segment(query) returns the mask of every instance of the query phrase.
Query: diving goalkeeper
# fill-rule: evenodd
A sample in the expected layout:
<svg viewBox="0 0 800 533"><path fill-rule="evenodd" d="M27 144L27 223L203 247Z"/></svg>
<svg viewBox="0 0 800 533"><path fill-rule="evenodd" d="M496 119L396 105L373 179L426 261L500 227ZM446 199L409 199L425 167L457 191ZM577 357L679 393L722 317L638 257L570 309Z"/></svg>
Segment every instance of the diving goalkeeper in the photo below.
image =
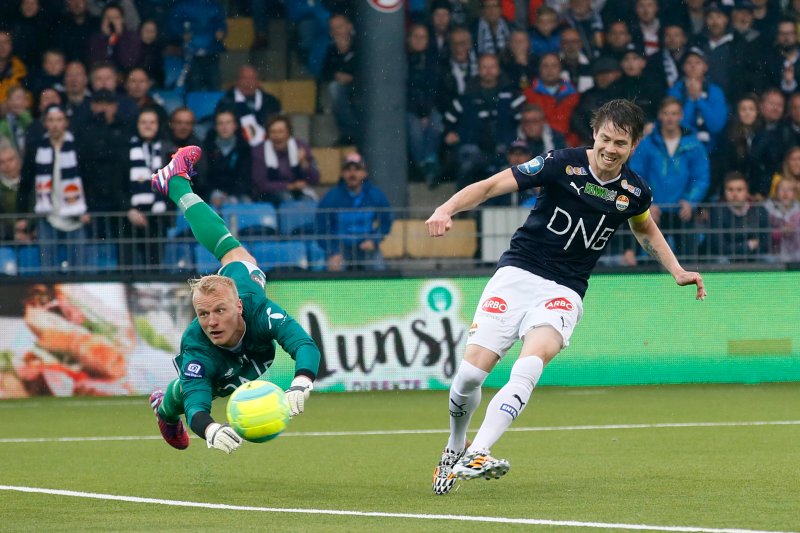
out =
<svg viewBox="0 0 800 533"><path fill-rule="evenodd" d="M279 306L265 295L265 274L257 267L255 259L231 234L220 217L198 196L192 192L190 176L202 153L200 147L188 146L179 149L173 156L171 162L152 176L152 189L170 198L183 213L197 240L220 260L222 267L217 275L209 275L190 281L192 301L196 316L183 334L179 353L174 362L180 376L168 385L165 392L156 391L149 397L162 437L173 448L184 449L189 446L189 435L179 415L184 414L189 427L207 442L208 447L231 453L239 447L242 440L230 426L216 422L210 414L213 398L229 396L243 382L259 379L266 380L266 374L275 357L275 341L296 361L295 376L287 393L292 416L302 413L315 379L320 360L320 350L304 329Z"/></svg>

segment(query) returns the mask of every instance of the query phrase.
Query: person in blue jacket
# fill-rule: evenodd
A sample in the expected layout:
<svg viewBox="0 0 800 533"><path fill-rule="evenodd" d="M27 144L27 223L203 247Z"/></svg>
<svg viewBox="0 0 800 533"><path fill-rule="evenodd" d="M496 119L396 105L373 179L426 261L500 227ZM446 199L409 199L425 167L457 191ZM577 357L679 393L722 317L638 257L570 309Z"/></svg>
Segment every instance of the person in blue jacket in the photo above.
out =
<svg viewBox="0 0 800 533"><path fill-rule="evenodd" d="M385 236L389 233L393 219L388 199L381 190L367 181L367 169L362 157L357 153L351 153L346 156L342 166L342 174L337 186L328 191L318 204L317 225L317 233L323 237L319 242L327 256L327 267L329 271L355 270L383 270L385 266L379 245Z"/></svg>
<svg viewBox="0 0 800 533"><path fill-rule="evenodd" d="M642 140L630 160L630 166L637 174L648 177L653 193L653 204L650 209L651 216L664 231L678 254L693 255L698 251L693 229L696 205L705 197L710 183L709 160L707 151L695 132L682 126L683 108L680 101L668 95L661 102L658 113L658 120L652 132Z"/></svg>

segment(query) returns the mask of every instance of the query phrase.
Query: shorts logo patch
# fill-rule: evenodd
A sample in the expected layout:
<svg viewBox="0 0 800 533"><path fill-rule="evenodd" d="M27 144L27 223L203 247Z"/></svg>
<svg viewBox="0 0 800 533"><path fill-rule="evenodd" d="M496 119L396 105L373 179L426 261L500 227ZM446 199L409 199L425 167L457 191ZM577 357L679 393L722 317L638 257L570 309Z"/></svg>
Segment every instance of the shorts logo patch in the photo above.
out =
<svg viewBox="0 0 800 533"><path fill-rule="evenodd" d="M482 303L481 310L490 313L505 313L508 309L508 304L502 298L496 297L491 297Z"/></svg>
<svg viewBox="0 0 800 533"><path fill-rule="evenodd" d="M186 366L183 373L185 377L196 378L204 378L204 367L200 362L196 361L190 361Z"/></svg>
<svg viewBox="0 0 800 533"><path fill-rule="evenodd" d="M250 275L251 279L263 288L265 287L265 285L266 281L265 276L262 271L253 271Z"/></svg>
<svg viewBox="0 0 800 533"><path fill-rule="evenodd" d="M511 416L513 421L519 414L516 408L508 404L505 403L500 406L500 411L505 412Z"/></svg>
<svg viewBox="0 0 800 533"><path fill-rule="evenodd" d="M628 208L629 204L629 198L625 195L619 195L616 199L615 203L616 207L619 211L623 211Z"/></svg>
<svg viewBox="0 0 800 533"><path fill-rule="evenodd" d="M566 298L561 297L555 298L545 303L545 308L549 310L564 311L571 311L574 309L574 305Z"/></svg>
<svg viewBox="0 0 800 533"><path fill-rule="evenodd" d="M518 165L517 168L520 172L531 176L535 175L540 172L543 168L544 164L544 159L540 156L538 156L533 159L525 163Z"/></svg>

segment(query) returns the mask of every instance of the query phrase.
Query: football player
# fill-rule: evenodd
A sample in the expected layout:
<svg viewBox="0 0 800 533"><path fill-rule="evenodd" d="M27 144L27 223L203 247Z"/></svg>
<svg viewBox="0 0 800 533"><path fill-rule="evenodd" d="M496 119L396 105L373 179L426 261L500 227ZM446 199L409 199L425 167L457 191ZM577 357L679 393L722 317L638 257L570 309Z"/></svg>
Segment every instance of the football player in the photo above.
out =
<svg viewBox="0 0 800 533"><path fill-rule="evenodd" d="M439 238L451 228L453 215L475 207L493 197L537 187L542 188L536 207L512 237L509 249L500 257L497 269L483 291L470 331L464 358L452 382L449 395L450 437L434 472L433 491L437 494L449 493L457 479L498 478L509 470L510 462L490 456L490 448L526 407L545 366L566 346L582 315L584 296L592 270L618 226L627 221L641 246L664 266L679 286L696 285L696 298L702 300L707 296L700 273L683 270L649 213L652 192L646 182L625 164L644 133L644 112L632 102L618 98L595 110L591 124L594 136L593 147L554 150L462 189L435 210L426 223L430 236ZM509 381L491 400L483 422L473 442L467 445L466 434L472 415L480 403L482 383L518 338L523 342L520 355L511 370Z"/></svg>

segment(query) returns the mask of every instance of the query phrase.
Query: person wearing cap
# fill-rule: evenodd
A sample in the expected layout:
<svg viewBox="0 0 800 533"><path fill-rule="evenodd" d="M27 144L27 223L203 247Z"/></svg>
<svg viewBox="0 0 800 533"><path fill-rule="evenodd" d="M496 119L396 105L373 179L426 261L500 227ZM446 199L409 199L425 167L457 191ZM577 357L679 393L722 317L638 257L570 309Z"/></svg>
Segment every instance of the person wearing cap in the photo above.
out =
<svg viewBox="0 0 800 533"><path fill-rule="evenodd" d="M449 36L452 21L451 12L451 6L449 0L434 0L430 6L430 14L428 23L429 37L430 35L428 46L429 52L436 60L440 68L446 66L450 59Z"/></svg>
<svg viewBox="0 0 800 533"><path fill-rule="evenodd" d="M591 66L594 79L594 86L581 95L579 104L572 115L570 125L573 132L579 136L582 145L592 145L593 134L590 124L592 113L603 104L618 97L620 93L619 87L615 84L621 76L621 71L619 63L613 56L602 56L595 59Z"/></svg>
<svg viewBox="0 0 800 533"><path fill-rule="evenodd" d="M385 266L379 245L385 236L389 233L393 219L388 200L382 191L367 180L367 170L363 159L359 153L350 153L344 159L339 183L325 194L319 203L317 213L317 232L321 238L319 243L326 254L328 271L359 270L383 270Z"/></svg>

